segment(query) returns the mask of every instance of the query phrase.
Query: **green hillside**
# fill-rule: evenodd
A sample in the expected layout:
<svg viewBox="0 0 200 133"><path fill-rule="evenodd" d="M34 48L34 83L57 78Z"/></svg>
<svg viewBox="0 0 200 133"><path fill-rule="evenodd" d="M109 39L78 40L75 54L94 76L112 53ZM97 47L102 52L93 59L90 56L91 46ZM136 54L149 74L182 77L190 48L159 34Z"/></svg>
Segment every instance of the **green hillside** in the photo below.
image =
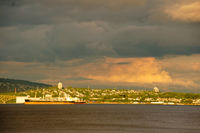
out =
<svg viewBox="0 0 200 133"><path fill-rule="evenodd" d="M25 91L31 89L38 88L36 87L40 88L44 88L52 86L52 85L45 84L41 83L32 82L24 80L8 79L4 78L0 78L0 93L3 93L14 92L16 87L17 91L18 92Z"/></svg>

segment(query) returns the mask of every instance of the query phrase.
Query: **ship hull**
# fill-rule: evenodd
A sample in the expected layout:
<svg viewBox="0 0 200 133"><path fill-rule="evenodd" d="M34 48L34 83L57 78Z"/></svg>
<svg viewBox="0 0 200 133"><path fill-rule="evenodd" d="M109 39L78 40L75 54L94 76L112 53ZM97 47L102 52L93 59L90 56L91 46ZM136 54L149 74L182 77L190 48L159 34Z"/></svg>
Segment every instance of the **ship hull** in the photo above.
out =
<svg viewBox="0 0 200 133"><path fill-rule="evenodd" d="M73 101L35 101L25 100L25 103L23 104L75 104L75 102Z"/></svg>
<svg viewBox="0 0 200 133"><path fill-rule="evenodd" d="M73 104L86 104L86 102L76 102Z"/></svg>

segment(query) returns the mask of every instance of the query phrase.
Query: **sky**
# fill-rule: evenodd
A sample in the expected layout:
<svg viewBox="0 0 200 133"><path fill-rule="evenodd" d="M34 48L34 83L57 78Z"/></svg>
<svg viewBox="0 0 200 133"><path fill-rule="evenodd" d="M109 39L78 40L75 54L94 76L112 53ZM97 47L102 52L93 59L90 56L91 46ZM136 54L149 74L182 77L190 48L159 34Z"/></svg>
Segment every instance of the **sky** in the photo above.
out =
<svg viewBox="0 0 200 133"><path fill-rule="evenodd" d="M200 0L55 0L16 0L0 0L0 77L5 78L20 79L56 85L58 82L62 82L64 87L70 86L74 87L93 88L106 88L152 90L156 85L162 92L181 92L200 93Z"/></svg>

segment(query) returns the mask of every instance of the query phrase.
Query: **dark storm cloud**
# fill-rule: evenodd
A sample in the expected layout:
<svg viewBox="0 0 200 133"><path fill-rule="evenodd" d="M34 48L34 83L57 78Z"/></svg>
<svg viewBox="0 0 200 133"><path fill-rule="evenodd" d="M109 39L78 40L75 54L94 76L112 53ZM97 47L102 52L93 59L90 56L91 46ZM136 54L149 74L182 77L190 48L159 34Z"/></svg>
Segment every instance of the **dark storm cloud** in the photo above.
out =
<svg viewBox="0 0 200 133"><path fill-rule="evenodd" d="M144 27L130 27L117 31L112 39L113 49L120 55L126 57L147 57L149 56L154 57L158 57L168 55L188 55L198 53L200 52L200 48L198 36L194 35L193 29L189 29L191 28L185 26L185 29L178 29L178 30L173 26L164 28L160 26L159 27L155 26L146 26L148 27L142 26ZM116 38L118 39L113 39Z"/></svg>
<svg viewBox="0 0 200 133"><path fill-rule="evenodd" d="M69 77L71 78L66 78L66 80L94 80L92 79L81 77Z"/></svg>
<svg viewBox="0 0 200 133"><path fill-rule="evenodd" d="M37 61L42 62L51 62L57 60L68 60L85 58L89 59L98 58L103 56L116 57L147 57L151 56L156 57L161 57L167 55L188 55L198 53L200 53L199 36L198 38L199 30L198 32L199 24L195 25L191 23L184 24L183 22L175 23L169 20L167 24L156 20L160 17L154 9L153 13L151 10L159 6L160 2L144 0L139 1L137 0L117 0L113 1L82 0L78 1L72 0L60 0L56 1L46 0L40 1L34 0L26 1L20 0L18 1L1 1L0 28L1 39L0 44L0 61L6 61L11 60L25 62ZM169 19L167 16L165 19Z"/></svg>
<svg viewBox="0 0 200 133"><path fill-rule="evenodd" d="M51 24L55 24L64 23L70 21L80 22L85 21L94 21L98 20L107 21L115 23L128 23L136 21L136 22L144 20L148 15L147 12L152 7L146 6L145 8L145 0L138 1L136 0L124 0L123 2L120 0L110 0L110 2L93 0L79 0L81 1L68 0L62 1L64 0L55 1L47 0L39 1L35 0L27 2L22 0L14 3L18 6L12 7L10 2L2 3L1 8L2 12L1 17L3 21L0 22L0 25L17 25L24 24L28 25ZM114 8L116 10L109 10Z"/></svg>

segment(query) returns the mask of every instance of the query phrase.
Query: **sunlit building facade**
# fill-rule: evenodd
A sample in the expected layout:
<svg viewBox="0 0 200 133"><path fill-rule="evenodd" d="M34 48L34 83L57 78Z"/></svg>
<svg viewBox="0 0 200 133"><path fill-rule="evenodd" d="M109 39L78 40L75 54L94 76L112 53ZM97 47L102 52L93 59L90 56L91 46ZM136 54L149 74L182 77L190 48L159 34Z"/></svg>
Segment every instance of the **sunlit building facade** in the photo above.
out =
<svg viewBox="0 0 200 133"><path fill-rule="evenodd" d="M62 83L60 81L58 84L58 88L61 89L62 89Z"/></svg>

